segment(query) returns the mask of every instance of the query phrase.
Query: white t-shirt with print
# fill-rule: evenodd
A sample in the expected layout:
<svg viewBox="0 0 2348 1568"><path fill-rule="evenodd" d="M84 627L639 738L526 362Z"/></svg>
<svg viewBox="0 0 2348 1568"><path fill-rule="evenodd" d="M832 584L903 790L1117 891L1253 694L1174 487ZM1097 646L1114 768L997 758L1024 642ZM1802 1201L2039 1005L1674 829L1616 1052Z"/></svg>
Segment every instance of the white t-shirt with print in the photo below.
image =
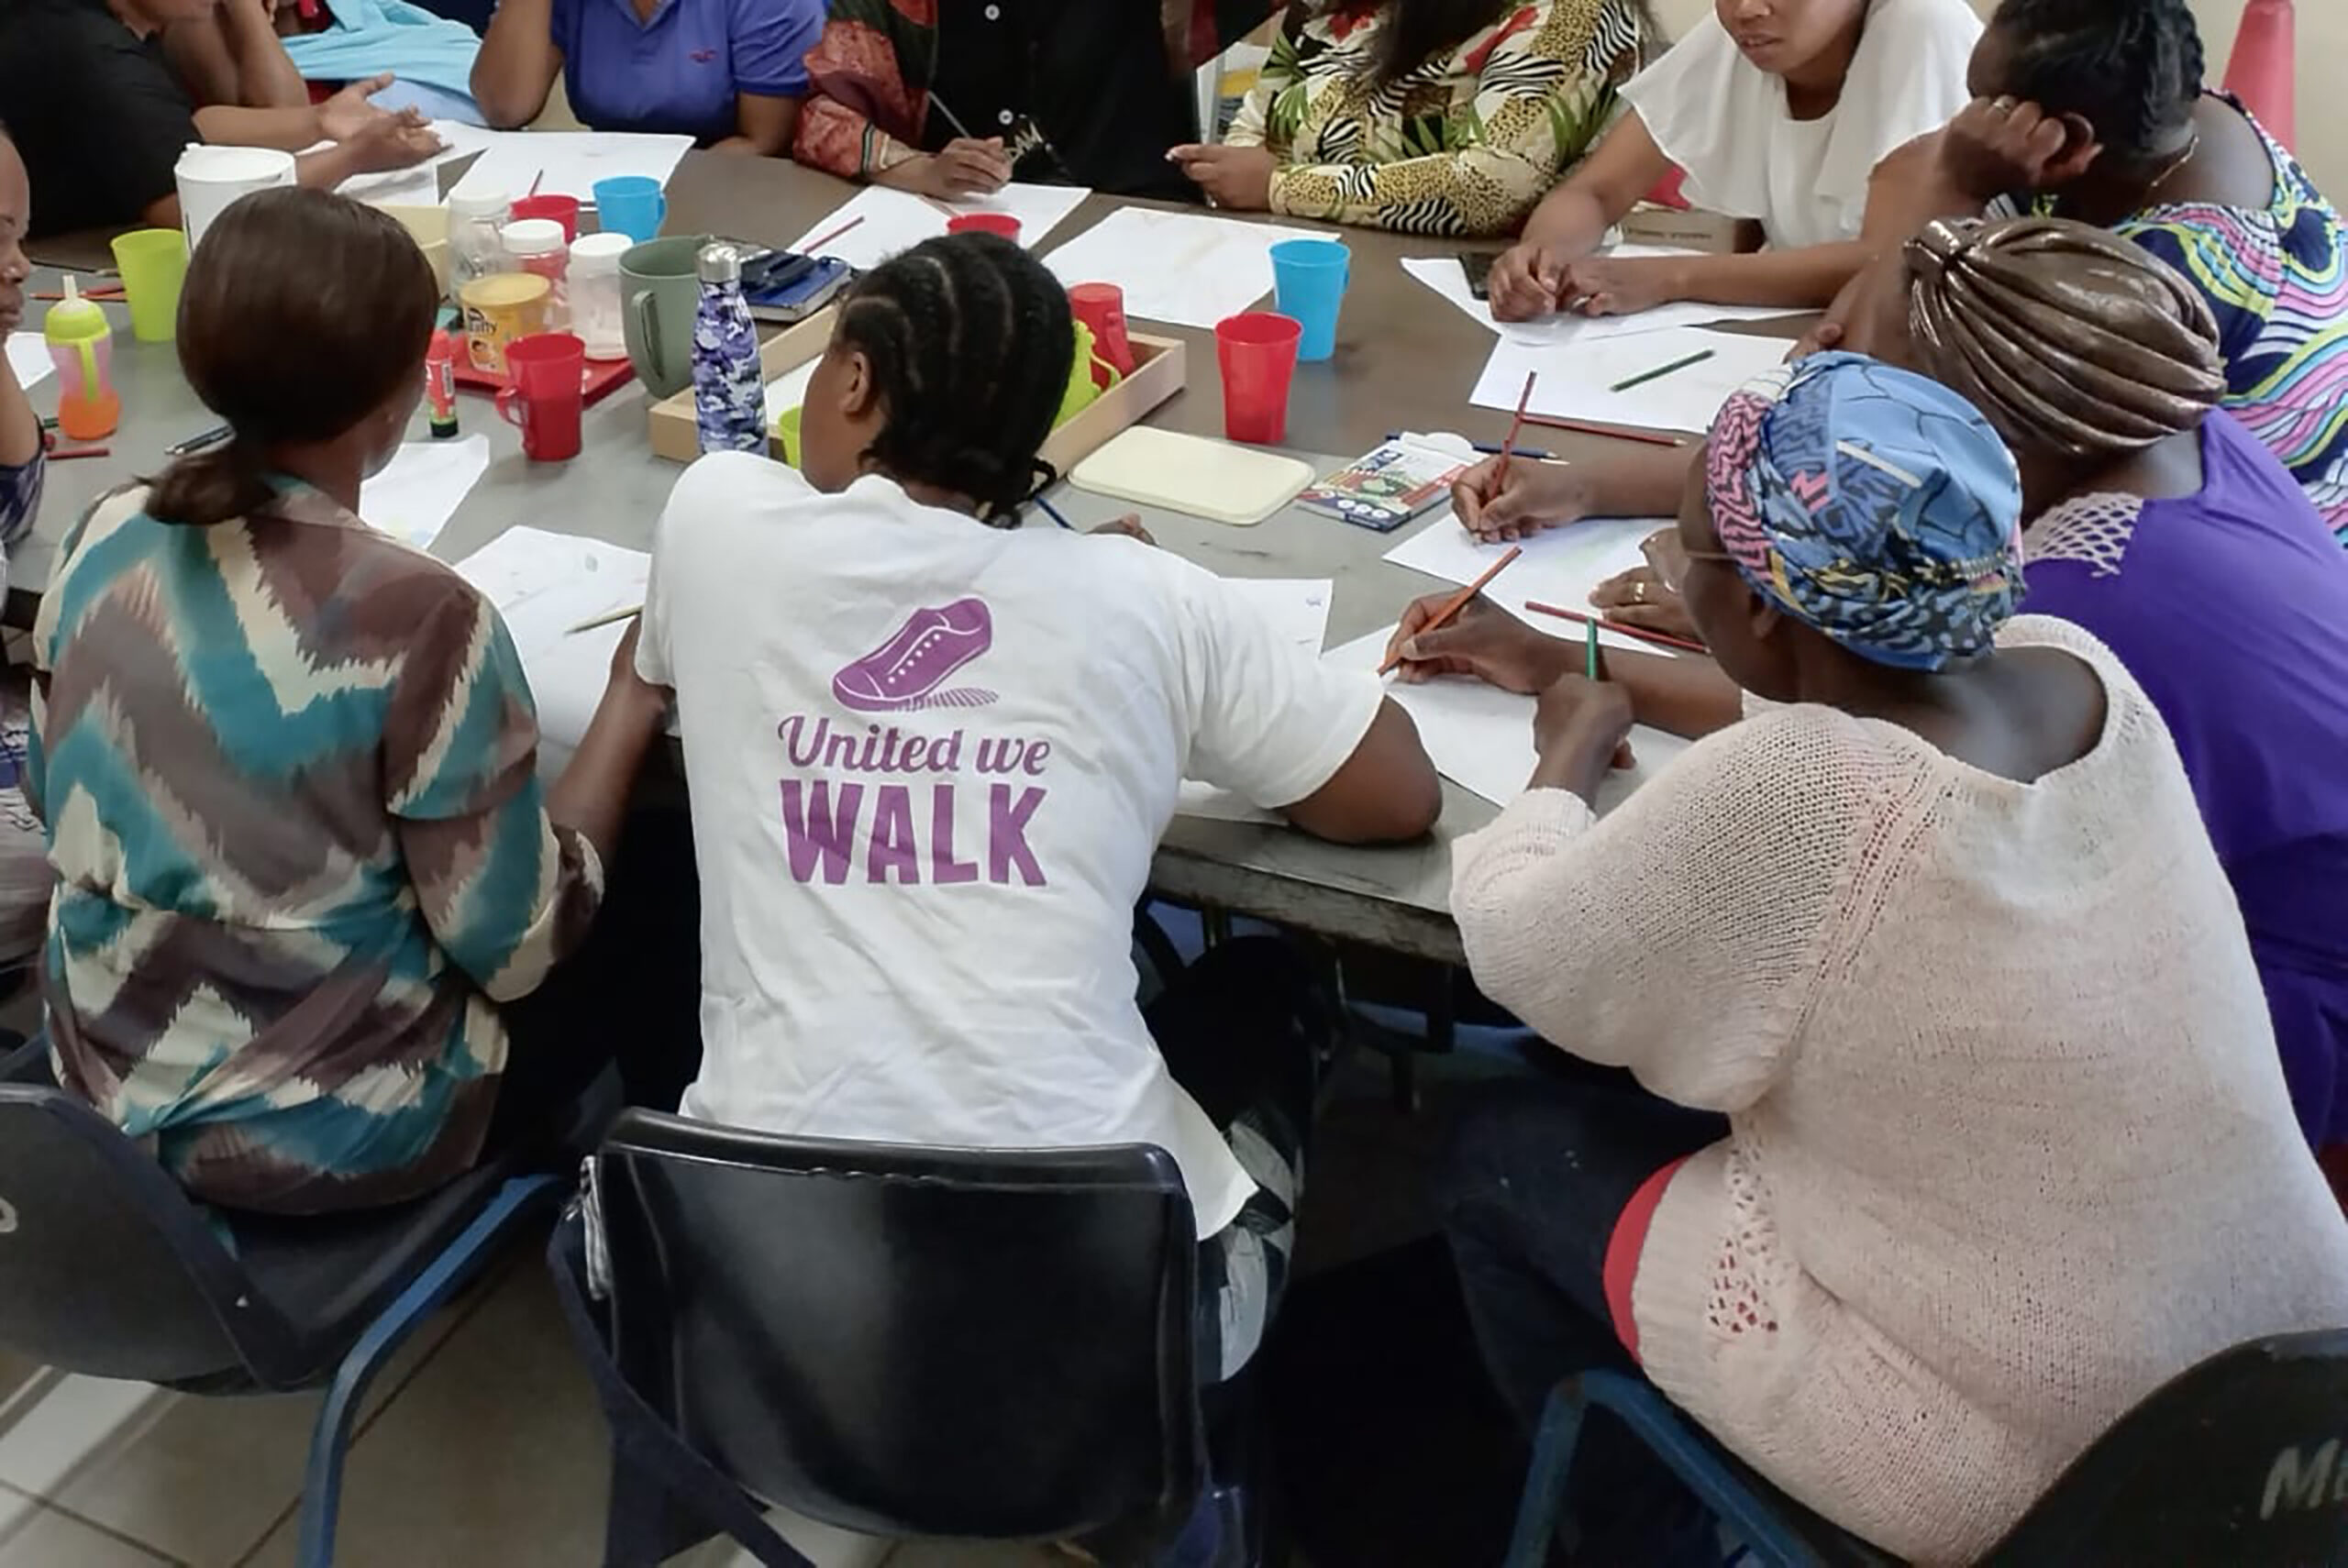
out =
<svg viewBox="0 0 2348 1568"><path fill-rule="evenodd" d="M1202 569L1134 541L1036 528L1004 532L913 501L892 481L868 476L837 495L817 494L795 470L754 456L719 453L697 461L677 485L660 524L638 655L642 675L676 689L702 888L703 1067L683 1102L687 1115L771 1132L935 1145L1033 1148L1143 1142L1167 1148L1182 1169L1202 1236L1226 1225L1254 1187L1215 1126L1168 1075L1137 1010L1131 918L1186 775L1279 808L1312 795L1352 756L1383 700L1373 678L1325 668Z"/></svg>

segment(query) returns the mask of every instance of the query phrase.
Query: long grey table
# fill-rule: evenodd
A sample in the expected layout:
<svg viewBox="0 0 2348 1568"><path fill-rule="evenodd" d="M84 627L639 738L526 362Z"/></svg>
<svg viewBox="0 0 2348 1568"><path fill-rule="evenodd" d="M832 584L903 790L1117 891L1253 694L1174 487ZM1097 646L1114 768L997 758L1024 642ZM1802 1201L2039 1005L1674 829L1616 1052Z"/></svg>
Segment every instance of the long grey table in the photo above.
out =
<svg viewBox="0 0 2348 1568"><path fill-rule="evenodd" d="M1177 899L1442 962L1463 957L1447 904L1451 840L1493 817L1490 804L1446 781L1443 822L1424 843L1383 849L1341 848L1277 827L1180 818L1166 836L1153 871L1157 889ZM1446 428L1491 441L1505 434L1506 415L1469 406L1467 399L1493 342L1490 335L1401 271L1399 258L1442 252L1444 243L1348 232L1356 260L1335 360L1300 368L1290 407L1290 440L1323 470L1371 447L1392 427ZM489 434L493 462L434 547L445 559L462 559L513 525L532 525L643 549L680 469L648 452L646 392L634 381L586 413L583 455L565 464L534 465L520 455L518 434L479 395L460 398L464 430ZM1332 645L1390 624L1412 598L1447 586L1382 561L1392 538L1291 509L1252 529L1233 529L1164 512L1143 516L1161 544L1227 577L1333 578ZM129 478L159 471L168 445L216 425L183 380L172 347L135 344L117 307L117 374L126 411L109 458L54 465L39 526L13 558L12 587L35 593L46 580L55 541L95 496ZM671 233L716 232L774 245L786 245L854 193L847 183L782 161L694 153L682 161L670 187ZM1149 421L1192 433L1220 435L1221 399L1211 334L1173 328L1190 345L1189 386ZM1054 502L1081 526L1133 509L1062 487ZM1095 196L1046 246L1083 231L1119 204ZM1569 456L1592 443L1544 432L1544 445ZM37 407L53 410L55 378L33 390ZM35 287L54 288L55 274L44 271Z"/></svg>

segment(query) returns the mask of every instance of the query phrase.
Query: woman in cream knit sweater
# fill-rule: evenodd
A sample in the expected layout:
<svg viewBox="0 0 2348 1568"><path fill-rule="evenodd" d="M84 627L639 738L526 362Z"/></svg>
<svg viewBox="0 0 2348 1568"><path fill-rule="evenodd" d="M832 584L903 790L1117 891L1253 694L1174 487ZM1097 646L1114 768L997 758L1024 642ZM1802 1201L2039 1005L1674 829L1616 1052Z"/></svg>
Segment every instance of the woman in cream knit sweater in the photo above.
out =
<svg viewBox="0 0 2348 1568"><path fill-rule="evenodd" d="M2348 1322L2348 1229L2297 1132L2243 931L2169 736L2141 690L2100 644L2060 622L2009 619L2021 584L2014 462L1977 412L1938 384L1851 354L1823 354L1773 373L1724 407L1678 523L1688 605L1725 672L1764 706L1702 742L1602 823L1588 804L1635 716L1621 685L1565 676L1542 690L1533 788L1456 852L1454 905L1480 985L1553 1040L1706 1117L1601 1086L1522 1090L1463 1130L1448 1226L1489 1362L1524 1413L1567 1371L1576 1310L1610 1321L1660 1388L1792 1496L1888 1550L1925 1562L1966 1562L1991 1545L2088 1443L2160 1382L2228 1345L2263 1334ZM1397 643L1417 674L1464 668L1410 634Z"/></svg>

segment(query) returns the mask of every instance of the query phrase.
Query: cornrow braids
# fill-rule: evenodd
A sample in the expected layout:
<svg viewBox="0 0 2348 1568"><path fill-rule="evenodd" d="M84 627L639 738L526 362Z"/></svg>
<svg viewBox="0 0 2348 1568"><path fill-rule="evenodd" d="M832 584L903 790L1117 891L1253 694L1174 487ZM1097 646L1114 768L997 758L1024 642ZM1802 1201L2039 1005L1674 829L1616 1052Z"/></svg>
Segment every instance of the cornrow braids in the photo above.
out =
<svg viewBox="0 0 2348 1568"><path fill-rule="evenodd" d="M844 306L837 335L866 356L886 414L885 425L863 456L894 476L971 497L984 523L1016 527L1023 506L1058 476L1038 456L1065 396L1074 359L1074 327L1065 287L1018 244L993 235L964 234L931 239L891 259L858 282Z"/></svg>
<svg viewBox="0 0 2348 1568"><path fill-rule="evenodd" d="M2076 113L2087 118L2104 146L2132 162L2165 154L2188 124L2204 83L2204 46L2188 0L2003 0L1989 22L2009 49L2004 94L2037 104L2054 114Z"/></svg>

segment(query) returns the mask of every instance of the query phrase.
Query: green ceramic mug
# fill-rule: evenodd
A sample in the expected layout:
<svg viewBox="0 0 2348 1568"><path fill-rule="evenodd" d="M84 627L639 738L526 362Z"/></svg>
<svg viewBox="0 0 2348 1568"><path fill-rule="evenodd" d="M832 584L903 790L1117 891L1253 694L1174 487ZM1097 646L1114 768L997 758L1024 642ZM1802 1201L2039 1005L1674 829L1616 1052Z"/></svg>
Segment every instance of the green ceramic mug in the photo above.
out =
<svg viewBox="0 0 2348 1568"><path fill-rule="evenodd" d="M692 335L699 301L697 259L709 236L664 237L633 247L620 258L624 332L627 354L640 381L655 399L665 399L692 384Z"/></svg>

